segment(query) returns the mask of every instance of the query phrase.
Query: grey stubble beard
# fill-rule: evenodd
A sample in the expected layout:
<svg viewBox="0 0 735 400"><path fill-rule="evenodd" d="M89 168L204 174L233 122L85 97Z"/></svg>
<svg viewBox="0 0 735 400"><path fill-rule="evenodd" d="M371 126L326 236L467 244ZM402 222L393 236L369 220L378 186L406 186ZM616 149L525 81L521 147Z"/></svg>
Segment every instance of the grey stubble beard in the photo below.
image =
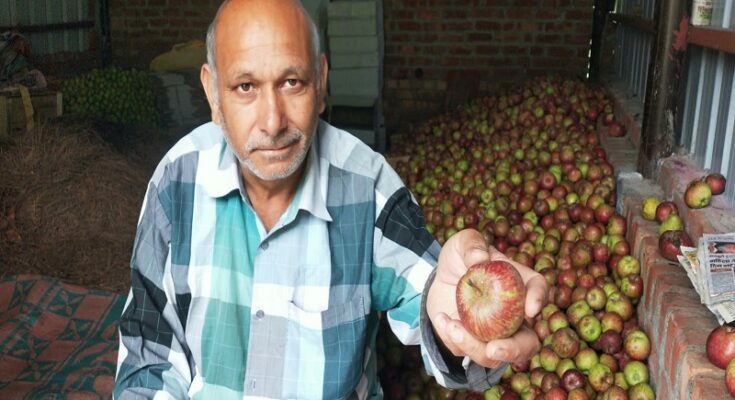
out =
<svg viewBox="0 0 735 400"><path fill-rule="evenodd" d="M266 181L274 181L284 179L295 173L304 161L312 143L314 135L310 135L309 142L304 147L299 149L299 153L294 157L291 163L286 169L269 174L259 169L251 159L245 156L261 146L277 147L284 145L300 142L305 136L303 132L299 130L286 133L274 139L266 139L262 140L253 136L249 137L248 141L242 149L238 149L234 147L230 139L230 135L223 114L219 110L221 125L226 143L232 150L238 160L241 167L246 169L255 176L260 179Z"/></svg>

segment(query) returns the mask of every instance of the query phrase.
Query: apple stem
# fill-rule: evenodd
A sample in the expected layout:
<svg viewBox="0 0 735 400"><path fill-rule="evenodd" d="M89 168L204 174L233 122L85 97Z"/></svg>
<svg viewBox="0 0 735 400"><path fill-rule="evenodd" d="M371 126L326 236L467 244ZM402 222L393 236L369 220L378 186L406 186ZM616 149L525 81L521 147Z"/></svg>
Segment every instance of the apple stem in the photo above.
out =
<svg viewBox="0 0 735 400"><path fill-rule="evenodd" d="M480 295L483 293L480 287L477 285L470 279L469 281L468 279L468 285L472 288Z"/></svg>

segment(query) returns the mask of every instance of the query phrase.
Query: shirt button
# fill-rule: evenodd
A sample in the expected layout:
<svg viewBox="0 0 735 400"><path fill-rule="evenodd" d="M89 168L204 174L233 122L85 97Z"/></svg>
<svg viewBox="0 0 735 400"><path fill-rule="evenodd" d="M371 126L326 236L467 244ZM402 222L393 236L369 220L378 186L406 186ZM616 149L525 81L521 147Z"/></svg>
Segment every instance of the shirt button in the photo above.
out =
<svg viewBox="0 0 735 400"><path fill-rule="evenodd" d="M269 246L268 242L265 242L261 244L261 248L264 250L267 250Z"/></svg>
<svg viewBox="0 0 735 400"><path fill-rule="evenodd" d="M257 310L256 314L255 315L256 319L260 320L261 319L263 318L265 314L263 310Z"/></svg>

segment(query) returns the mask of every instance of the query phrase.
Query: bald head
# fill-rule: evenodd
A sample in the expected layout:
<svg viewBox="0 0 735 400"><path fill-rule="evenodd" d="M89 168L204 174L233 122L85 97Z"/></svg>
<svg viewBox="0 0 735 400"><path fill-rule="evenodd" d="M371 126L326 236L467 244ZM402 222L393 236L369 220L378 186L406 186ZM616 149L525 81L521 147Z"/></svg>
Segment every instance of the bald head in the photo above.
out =
<svg viewBox="0 0 735 400"><path fill-rule="evenodd" d="M275 18L295 29L302 30L304 34L308 35L311 48L312 60L318 81L320 75L320 56L321 50L319 33L316 25L304 8L300 0L224 0L220 6L213 20L209 26L206 37L207 61L211 70L215 88L217 80L216 45L218 33L222 29L219 25L239 24L268 24Z"/></svg>

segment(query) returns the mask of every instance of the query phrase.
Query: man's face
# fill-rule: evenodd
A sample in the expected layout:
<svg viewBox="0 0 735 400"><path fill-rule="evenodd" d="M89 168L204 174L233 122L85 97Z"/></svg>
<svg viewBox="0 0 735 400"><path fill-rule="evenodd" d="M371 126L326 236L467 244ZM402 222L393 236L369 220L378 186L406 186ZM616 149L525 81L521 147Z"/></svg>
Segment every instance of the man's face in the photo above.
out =
<svg viewBox="0 0 735 400"><path fill-rule="evenodd" d="M263 180L272 181L289 177L299 168L307 153L314 134L319 114L324 108L323 96L326 78L326 63L323 58L322 79L318 79L307 22L298 10L281 2L230 2L221 15L217 26L215 51L217 74L217 95L210 88L207 92L213 112L213 120L221 125L231 146L245 171ZM201 77L205 81L205 70Z"/></svg>

